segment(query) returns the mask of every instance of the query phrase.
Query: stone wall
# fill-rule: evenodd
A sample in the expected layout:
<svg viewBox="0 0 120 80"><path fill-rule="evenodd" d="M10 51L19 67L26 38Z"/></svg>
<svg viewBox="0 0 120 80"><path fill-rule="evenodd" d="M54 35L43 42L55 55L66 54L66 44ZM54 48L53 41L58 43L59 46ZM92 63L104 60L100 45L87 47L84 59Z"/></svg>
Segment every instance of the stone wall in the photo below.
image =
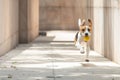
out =
<svg viewBox="0 0 120 80"><path fill-rule="evenodd" d="M86 11L87 3L86 1L88 0L40 0L40 21L39 19L40 23L40 30L74 30L78 29L77 22L78 19L81 18L86 18L86 14L87 16Z"/></svg>
<svg viewBox="0 0 120 80"><path fill-rule="evenodd" d="M0 56L7 52L15 47L16 47L16 46L18 43L18 0L0 0Z"/></svg>
<svg viewBox="0 0 120 80"><path fill-rule="evenodd" d="M93 0L93 6L90 7L93 7L93 13L94 29L94 36L93 34L94 38L93 41L94 45L92 46L94 46L94 50L100 53L111 60L117 62L118 64L120 60L119 56L120 58L120 39L119 34L120 26L119 22L120 24L120 0Z"/></svg>
<svg viewBox="0 0 120 80"><path fill-rule="evenodd" d="M16 47L18 43L25 43L30 42L36 38L38 36L39 32L39 0L0 0L0 49L1 53L0 51L0 56L3 55L12 49Z"/></svg>

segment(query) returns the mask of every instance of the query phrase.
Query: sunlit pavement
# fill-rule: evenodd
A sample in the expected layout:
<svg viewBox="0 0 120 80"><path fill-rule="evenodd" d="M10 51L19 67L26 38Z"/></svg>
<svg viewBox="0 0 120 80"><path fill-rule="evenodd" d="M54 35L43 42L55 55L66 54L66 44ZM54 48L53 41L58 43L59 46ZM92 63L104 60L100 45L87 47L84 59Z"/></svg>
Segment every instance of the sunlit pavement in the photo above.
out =
<svg viewBox="0 0 120 80"><path fill-rule="evenodd" d="M90 52L90 62L86 62L84 61L85 57L84 54L80 54L79 50L75 47L73 42L71 41L67 41L68 37L66 40L66 35L64 35L64 39L60 40L62 41L57 41L57 38L53 36L53 38L49 37L50 38L43 37L39 37L33 42L29 44L22 44L20 45L15 49L11 51L4 56L3 55L0 59L0 80L120 80L120 66L117 64L110 61L97 53L93 51ZM69 34L68 36L71 37L69 36L73 34ZM72 38L69 38L69 40L72 39ZM60 38L59 36L58 39Z"/></svg>

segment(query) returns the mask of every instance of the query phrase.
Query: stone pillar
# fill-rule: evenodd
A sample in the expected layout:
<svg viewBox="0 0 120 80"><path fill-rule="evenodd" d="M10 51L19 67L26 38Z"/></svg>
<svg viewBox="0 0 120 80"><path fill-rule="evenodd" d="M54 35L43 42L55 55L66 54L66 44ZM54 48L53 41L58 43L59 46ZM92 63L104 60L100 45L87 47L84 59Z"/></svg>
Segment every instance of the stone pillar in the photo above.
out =
<svg viewBox="0 0 120 80"><path fill-rule="evenodd" d="M104 10L106 6L104 6L105 2L104 4L104 0L91 0L93 1L93 5L90 7L93 7L93 27L94 25L93 32L93 44L94 50L103 55L104 55L104 32L105 24L107 24L103 22L105 22L105 18L108 17L103 15L107 12L104 12Z"/></svg>
<svg viewBox="0 0 120 80"><path fill-rule="evenodd" d="M39 32L39 0L19 0L19 42L22 43L26 43L30 42L36 38L38 36Z"/></svg>
<svg viewBox="0 0 120 80"><path fill-rule="evenodd" d="M119 38L120 34L119 36L120 24L120 9L119 4L120 6L120 0L111 0L111 11L107 12L110 14L111 14L109 18L107 19L109 19L109 23L107 24L111 24L107 26L107 29L109 33L108 34L109 38L108 36L108 39L107 39L105 44L108 45L106 49L105 48L106 53L105 57L109 58L111 60L116 62L120 64L120 36Z"/></svg>
<svg viewBox="0 0 120 80"><path fill-rule="evenodd" d="M3 55L9 51L14 48L18 45L18 32L19 34L18 28L19 24L18 23L18 12L19 14L18 7L19 7L18 2L20 1L16 0L0 0L0 56Z"/></svg>
<svg viewBox="0 0 120 80"><path fill-rule="evenodd" d="M93 9L94 14L93 12L94 26L94 50L100 53L107 58L120 64L120 39L119 34L120 26L119 22L120 24L120 0L93 0L93 5L94 11Z"/></svg>

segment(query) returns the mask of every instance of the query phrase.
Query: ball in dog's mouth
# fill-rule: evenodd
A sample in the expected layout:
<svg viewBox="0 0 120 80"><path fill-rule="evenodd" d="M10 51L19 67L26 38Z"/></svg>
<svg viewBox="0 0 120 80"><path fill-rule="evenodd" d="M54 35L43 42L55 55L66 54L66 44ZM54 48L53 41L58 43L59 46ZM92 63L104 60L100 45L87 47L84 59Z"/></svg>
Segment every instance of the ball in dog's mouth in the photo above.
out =
<svg viewBox="0 0 120 80"><path fill-rule="evenodd" d="M89 41L90 37L88 36L84 36L84 40L85 42Z"/></svg>

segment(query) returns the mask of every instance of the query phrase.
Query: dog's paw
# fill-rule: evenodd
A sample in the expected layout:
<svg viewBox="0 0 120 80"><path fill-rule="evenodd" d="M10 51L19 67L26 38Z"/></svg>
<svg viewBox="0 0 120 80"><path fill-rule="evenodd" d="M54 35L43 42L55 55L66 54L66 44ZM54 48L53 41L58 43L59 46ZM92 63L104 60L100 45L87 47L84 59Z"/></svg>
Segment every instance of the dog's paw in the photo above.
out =
<svg viewBox="0 0 120 80"><path fill-rule="evenodd" d="M84 54L86 52L84 51L80 51L81 54Z"/></svg>
<svg viewBox="0 0 120 80"><path fill-rule="evenodd" d="M80 49L81 45L78 43L76 43L75 46Z"/></svg>
<svg viewBox="0 0 120 80"><path fill-rule="evenodd" d="M85 52L84 47L80 47L80 53L84 54Z"/></svg>
<svg viewBox="0 0 120 80"><path fill-rule="evenodd" d="M87 62L89 62L89 59L84 60Z"/></svg>

